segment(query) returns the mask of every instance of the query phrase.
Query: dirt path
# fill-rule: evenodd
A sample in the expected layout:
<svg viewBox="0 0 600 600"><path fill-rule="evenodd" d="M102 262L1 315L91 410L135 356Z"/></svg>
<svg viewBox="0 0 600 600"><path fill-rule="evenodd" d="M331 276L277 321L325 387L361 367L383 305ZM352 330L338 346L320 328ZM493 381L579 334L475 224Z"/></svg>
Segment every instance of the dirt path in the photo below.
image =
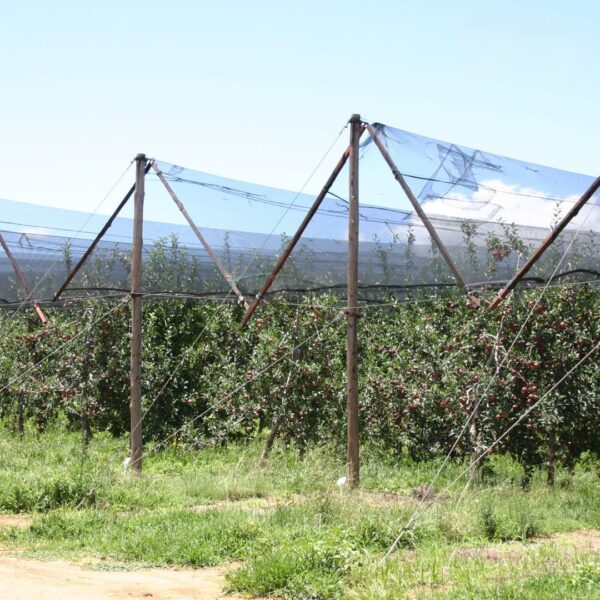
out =
<svg viewBox="0 0 600 600"><path fill-rule="evenodd" d="M225 598L223 569L215 568L192 570L148 569L132 571L102 571L86 569L66 561L40 561L0 555L0 598L10 600L133 600L141 599L160 600L213 600Z"/></svg>
<svg viewBox="0 0 600 600"><path fill-rule="evenodd" d="M0 549L0 599L15 600L194 600L214 600L227 598L233 600L238 597L225 595L223 591L225 586L224 570L220 568L190 569L147 569L127 571L92 569L63 560L44 561L27 559L14 554L14 550ZM479 547L458 549L455 554L466 560L476 557L491 560L518 560L527 552L537 547L557 542L567 551L600 552L600 530L579 530L530 541L526 544L516 542ZM27 515L0 515L0 526L27 527L32 519ZM257 502L263 509L269 506L270 502ZM204 510L203 506L195 510Z"/></svg>
<svg viewBox="0 0 600 600"><path fill-rule="evenodd" d="M145 569L132 571L104 570L92 570L64 560L40 561L14 556L12 550L6 553L0 548L0 599L13 600L139 600L215 600L223 598L235 599L224 594L224 570L219 568L191 569ZM27 527L32 519L26 515L0 515L0 527Z"/></svg>
<svg viewBox="0 0 600 600"><path fill-rule="evenodd" d="M14 514L0 514L0 527L27 527L31 523L31 519L28 515Z"/></svg>

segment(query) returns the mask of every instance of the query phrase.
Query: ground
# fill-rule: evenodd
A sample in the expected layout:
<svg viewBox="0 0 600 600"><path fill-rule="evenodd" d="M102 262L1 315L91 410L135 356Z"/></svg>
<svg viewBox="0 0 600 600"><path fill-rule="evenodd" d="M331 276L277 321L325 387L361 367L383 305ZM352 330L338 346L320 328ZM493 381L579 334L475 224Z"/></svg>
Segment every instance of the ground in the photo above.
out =
<svg viewBox="0 0 600 600"><path fill-rule="evenodd" d="M224 576L221 568L207 568L196 570L147 569L132 571L111 571L93 570L65 561L45 561L26 559L10 556L0 556L0 597L12 600L65 600L66 598L74 600L136 600L140 599L165 600L215 600L223 597Z"/></svg>
<svg viewBox="0 0 600 600"><path fill-rule="evenodd" d="M0 435L0 584L0 597L18 600L82 598L176 598L265 597L305 600L553 600L600 599L600 481L596 461L583 461L573 473L559 468L555 487L547 487L543 470L535 474L529 491L521 489L522 469L505 457L494 458L483 482L446 488L464 466L461 462L449 464L442 479L429 486L440 462L413 462L407 458L364 452L361 490L354 491L335 485L345 468L336 448L314 448L301 457L294 449L276 448L268 461L259 461L261 443L196 452L177 447L148 457L141 478L123 471L120 456L125 441L97 436L83 456L76 436L44 434L18 439ZM395 552L383 563L383 556L414 513L429 499L435 500L403 538Z"/></svg>
<svg viewBox="0 0 600 600"><path fill-rule="evenodd" d="M126 563L106 562L95 559L82 560L77 563L63 560L44 560L32 559L13 549L0 549L0 597L15 600L62 600L66 599L110 600L215 600L227 598L234 600L240 596L226 594L225 572L233 568L170 569L161 568L132 569ZM523 542L509 542L484 546L462 547L455 550L448 559L445 570L448 571L453 561L487 565L492 568L497 565L517 571L524 565L528 566L541 556L560 557L565 563L577 557L600 557L600 530L578 530ZM408 598L423 598L455 591L448 572L448 582L423 583L414 587ZM29 515L0 515L0 527L26 528L32 523ZM243 503L245 509L264 510L276 506L276 502L265 501L256 503ZM416 552L406 551L401 560L413 562L417 559ZM589 594L573 597L590 598L595 597L590 587ZM495 583L502 585L501 576Z"/></svg>
<svg viewBox="0 0 600 600"><path fill-rule="evenodd" d="M63 560L38 560L20 556L19 551L0 549L0 597L12 600L63 600L67 599L104 600L108 599L115 600L215 600L224 598L225 577L223 568L181 569L166 569L162 568L129 570L125 564L111 563L105 564L97 560L87 560L78 564ZM0 527L26 528L31 524L31 517L27 515L0 515ZM226 595L232 600L237 596Z"/></svg>

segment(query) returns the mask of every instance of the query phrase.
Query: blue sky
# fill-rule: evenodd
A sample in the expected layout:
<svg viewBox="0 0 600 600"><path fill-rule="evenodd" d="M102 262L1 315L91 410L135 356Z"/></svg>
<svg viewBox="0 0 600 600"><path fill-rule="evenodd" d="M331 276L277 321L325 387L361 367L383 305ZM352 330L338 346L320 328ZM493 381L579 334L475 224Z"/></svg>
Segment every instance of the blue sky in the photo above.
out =
<svg viewBox="0 0 600 600"><path fill-rule="evenodd" d="M597 139L599 128L600 67L599 4L589 1L382 1L307 1L241 0L116 2L1 0L0 39L0 197L92 211L137 152L216 174L298 190L352 113L426 135L519 158L594 175L600 170ZM345 142L345 132L308 189L317 190ZM120 189L131 181L131 171L102 211L117 203Z"/></svg>

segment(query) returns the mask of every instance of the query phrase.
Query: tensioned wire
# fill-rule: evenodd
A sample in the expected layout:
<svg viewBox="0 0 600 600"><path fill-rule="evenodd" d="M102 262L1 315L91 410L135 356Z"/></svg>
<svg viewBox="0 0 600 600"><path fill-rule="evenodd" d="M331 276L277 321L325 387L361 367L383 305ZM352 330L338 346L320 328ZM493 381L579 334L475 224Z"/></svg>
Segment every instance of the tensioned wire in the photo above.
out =
<svg viewBox="0 0 600 600"><path fill-rule="evenodd" d="M355 308L360 309L383 308L399 305L420 304L437 300L454 298L459 299L465 298L465 294L453 285L454 293L449 293L445 295L435 294L417 297L399 298L393 301L389 301L368 299L362 300ZM149 299L178 301L176 300L212 301L219 303L226 299L231 299L231 292L221 296L217 293L198 294L181 292L147 292L138 294ZM84 295L79 296L73 295L68 296L68 301L75 303L80 300L121 298L130 293L126 290L116 290L111 294L104 294L96 296ZM598 287L600 282L596 280L586 280L564 283L552 283L547 289L570 288L587 285ZM478 292L477 298L486 298L495 297L498 292L491 290L483 290ZM341 305L324 305L311 302L311 307L327 310L336 310ZM514 290L515 294L525 293L539 288L533 287L519 288ZM296 302L286 299L286 306L305 306L305 302ZM278 294L295 293L295 291L288 292L287 290L282 292L278 290L272 293L274 297ZM340 300L346 299L343 296L339 296ZM305 293L303 290L297 293ZM343 306L347 306L344 302Z"/></svg>
<svg viewBox="0 0 600 600"><path fill-rule="evenodd" d="M461 478L469 472L472 467L480 462L513 430L522 423L529 414L538 407L540 403L544 400L583 363L595 352L600 348L600 341L544 394L533 404L525 410L518 419L514 422L467 467L456 476L440 493L435 495L425 506L420 507L414 512L406 526L402 529L399 535L377 566L380 566L392 553L402 538L403 534L411 529L422 514L436 503L438 499L451 489Z"/></svg>
<svg viewBox="0 0 600 600"><path fill-rule="evenodd" d="M345 311L340 309L335 317L325 324L323 328L317 330L309 336L295 345L284 354L253 375L252 378L244 382L232 390L228 392L227 396L231 397L248 385L268 372L276 365L294 353L298 349L316 337L320 336L322 329L332 324L341 318ZM142 459L165 445L192 424L214 410L226 408L230 401L224 404L215 402L182 426L177 430L169 435L153 447L142 454ZM520 422L567 377L599 347L600 343L576 365L558 382L534 405L521 417ZM485 453L489 453L495 444L499 443L508 433L508 431L480 456L478 460L483 459ZM249 417L244 415L234 422L234 426ZM288 337L287 333L280 341L278 345L280 347ZM516 427L519 423L514 423L512 428ZM461 475L468 472L467 468ZM415 523L411 520L410 527ZM77 508L81 505L85 498L79 504Z"/></svg>
<svg viewBox="0 0 600 600"><path fill-rule="evenodd" d="M161 396L168 385L173 379L177 373L181 368L196 345L200 340L209 326L220 312L225 304L228 297L233 294L233 290L230 290L229 294L224 298L221 301L206 322L204 326L189 346L182 352L180 360L167 376L159 390L141 415L140 418L134 427L132 433L136 431L140 427L143 420L157 401Z"/></svg>
<svg viewBox="0 0 600 600"><path fill-rule="evenodd" d="M49 358L71 344L78 339L92 327L94 326L113 312L123 307L129 299L129 295L114 306L90 323L86 325L77 333L71 338L52 350L37 362L24 370L14 379L11 380L0 389L0 394L8 388L18 382L21 381L24 376L34 371Z"/></svg>
<svg viewBox="0 0 600 600"><path fill-rule="evenodd" d="M297 349L319 335L321 331L318 330L307 338L296 345L282 356L268 365L257 373L249 380L240 385L232 391L227 395L233 395L242 389L247 385L267 372L274 366L291 354ZM160 442L154 447L143 454L142 457L147 455L163 446L191 424L214 410L223 408L228 405L213 403L212 405L189 421L176 431L171 434ZM330 321L326 326L336 321L343 315L343 311L339 309L339 314ZM233 424L237 424L247 418L247 415L244 415ZM280 347L287 337L285 336L279 343ZM85 500L85 496L77 507L78 508ZM307 308L312 308L312 305L307 305Z"/></svg>
<svg viewBox="0 0 600 600"><path fill-rule="evenodd" d="M85 327L77 334L72 338L50 352L36 363L21 373L0 389L0 393L15 383L19 381L26 375L32 372L49 358L80 337L84 332L104 318L114 310L124 304L129 298L129 293L118 305ZM337 142L347 125L345 125L340 131L334 140L304 183L292 202L284 213L280 218L279 223L301 194L323 162L327 157ZM122 174L86 221L78 231L82 231L91 218L122 179L131 166L132 161ZM175 374L183 364L187 356L194 346L199 340L201 336L199 335L180 361L173 372L167 377L167 383L173 378ZM206 324L202 332L207 328L222 308L225 302L232 293L231 289L228 294ZM252 259L244 269L242 275L246 272L257 258L255 254ZM40 280L37 285L47 276L53 266L60 259L57 259ZM7 321L11 320L25 303L24 301L20 306L10 317ZM278 225L276 223L268 237L272 236ZM142 417L135 427L138 427L141 423ZM152 401L151 405L155 403L158 396ZM75 239L77 234L70 239Z"/></svg>
<svg viewBox="0 0 600 600"><path fill-rule="evenodd" d="M208 292L204 294L198 294L186 292L143 292L139 295L150 300L189 300L207 302L212 302L219 304L224 300L235 300L230 293ZM445 295L433 294L416 297L398 298L393 301L387 302L383 300L369 299L361 300L359 305L355 307L360 309L381 308L403 304L418 304L446 298L465 298L464 293L449 293ZM81 301L102 300L109 300L126 296L130 293L127 289L110 288L112 293L95 295L87 294L66 296L63 304L50 306L56 310L67 310L71 304L75 304ZM596 287L600 286L600 281L595 280L574 281L563 283L552 283L547 289L570 288L586 285ZM287 294L296 294L317 293L321 290L277 290L271 293L272 298L280 294L283 298ZM477 291L477 298L488 298L497 296L495 290L484 290ZM537 285L513 289L515 295L539 289ZM311 301L310 306L325 309L338 308L330 304L317 304ZM306 305L305 303L293 301L289 299L285 301L288 306ZM448 286L454 288L455 292L460 292L456 285ZM338 295L340 300L344 300L346 296ZM37 300L45 307L44 300ZM414 291L406 289L407 295Z"/></svg>
<svg viewBox="0 0 600 600"><path fill-rule="evenodd" d="M488 382L484 390L473 407L461 431L429 485L433 486L443 471L450 458L466 431L489 389L501 371L517 341L520 337L533 314L536 307L542 299L548 288L551 278L544 287L536 300L531 307L519 330L505 354L501 362L497 365L493 375ZM422 499L415 510L407 525L402 529L400 534L396 539L386 554L382 562L393 552L405 532L413 526L416 521L415 515L419 515L432 506L439 496L436 496L431 502L427 504L424 510L420 510L423 505L426 501L426 497ZM590 206L585 218L581 223L563 253L554 270L553 275L557 272L580 231L591 213L592 208ZM489 453L489 450L475 460L471 466L478 464L479 460ZM532 411L527 410L525 416ZM515 423L521 423L522 418ZM541 397L545 398L548 392ZM551 390L555 389L556 385L551 388ZM537 406L539 402L531 406ZM469 471L468 468L463 474ZM513 426L508 430L513 430Z"/></svg>
<svg viewBox="0 0 600 600"><path fill-rule="evenodd" d="M234 395L251 383L264 375L289 356L293 356L297 350L315 338L320 336L322 329L315 328L316 331L295 345L281 356L256 373L251 377L226 394L229 399L225 404L214 402L203 411L187 422L174 432L173 432L150 449L142 453L139 460L142 460L150 454L162 447L178 435L192 424L215 410L226 408L232 401ZM327 323L322 328L329 326L337 321L345 314L345 310L340 310L338 314ZM74 510L77 510L93 492L96 486L92 487L76 506ZM287 331L278 344L279 349L291 333ZM247 415L243 415L241 418L234 422L233 427L249 417ZM120 450L114 454L114 462L116 463ZM140 420L137 425L142 421Z"/></svg>
<svg viewBox="0 0 600 600"><path fill-rule="evenodd" d="M231 398L224 405L214 402L203 411L187 422L150 449L142 453L139 460L142 460L151 453L157 450L163 446L178 435L193 423L215 410L227 407L232 401L234 395L251 383L269 371L276 365L289 356L293 356L296 351L303 346L316 337L320 335L321 331L318 328L314 333L297 344L277 359L259 371L252 377L226 394ZM75 507L75 510L79 509L85 501L95 490L95 485L90 489ZM344 315L344 311L340 311L327 325L331 325L338 320ZM280 341L278 347L280 348L291 332L287 332ZM239 424L249 416L244 414L241 418L234 422L233 426ZM120 452L116 452L114 458L115 463ZM137 424L141 424L141 418Z"/></svg>
<svg viewBox="0 0 600 600"><path fill-rule="evenodd" d="M287 214L292 209L296 202L334 147L347 126L347 123L339 132L304 182L301 187L285 210L279 218L263 242L258 252L254 253L251 259L240 274L233 277L236 282L244 276L257 259L260 252L265 246ZM202 336L204 332L220 312L225 303L233 294L233 290L229 290L217 309L211 316L203 328L193 341L191 345L184 351L181 359L168 376L160 390L153 399L140 418L134 429L135 430L140 426L143 419L161 395L168 384L173 378L182 366L189 355Z"/></svg>
<svg viewBox="0 0 600 600"><path fill-rule="evenodd" d="M103 197L94 209L88 216L77 232L67 240L68 244L79 236L90 221L126 175L134 161L132 160ZM31 290L31 299L35 302L35 292L43 281L45 280L55 266L63 257L57 257L50 265ZM4 326L8 327L8 324L29 300L26 297L14 311L2 328L0 335L4 335L6 332Z"/></svg>
<svg viewBox="0 0 600 600"><path fill-rule="evenodd" d="M403 291L408 295L423 289L439 288L450 290L446 295L435 294L417 298L398 298L392 302L387 302L383 300L369 299L360 300L361 304L356 308L387 307L395 304L416 303L437 299L457 297L456 293L460 289L454 284L418 284L416 285L376 285L358 286L362 290L387 290L389 294L399 291ZM600 272L596 273L586 269L573 269L556 275L552 278L523 278L523 282L533 284L515 289L515 294L536 289L540 286L535 284L550 283L547 289L560 288L567 288L585 285L598 286L600 282L599 278L564 283L556 282L559 278L580 273L591 274L600 277ZM213 292L199 293L187 292L155 291L139 293L143 297L152 299L210 301L220 302L231 298L231 294L227 292ZM52 303L49 299L37 298L36 302L41 306L59 309L67 308L69 304L82 300L119 298L131 292L124 288L110 288L93 288L93 291L103 291L112 293L73 295L64 296L63 304ZM337 295L341 299L345 299L344 295L337 294L337 290L343 290L345 285L320 286L315 288L299 288L277 289L268 293L269 297L324 292L330 292ZM479 297L486 298L498 294L495 288L472 290ZM482 282L482 286L494 285L498 287L506 282L493 281L488 283ZM75 291L83 291L89 288L68 288ZM287 305L296 306L295 302L287 299ZM0 305L0 310L12 308L6 305ZM464 298L464 294L461 290L458 297ZM323 305L322 308L332 308L332 305ZM27 306L31 306L31 302L27 302Z"/></svg>

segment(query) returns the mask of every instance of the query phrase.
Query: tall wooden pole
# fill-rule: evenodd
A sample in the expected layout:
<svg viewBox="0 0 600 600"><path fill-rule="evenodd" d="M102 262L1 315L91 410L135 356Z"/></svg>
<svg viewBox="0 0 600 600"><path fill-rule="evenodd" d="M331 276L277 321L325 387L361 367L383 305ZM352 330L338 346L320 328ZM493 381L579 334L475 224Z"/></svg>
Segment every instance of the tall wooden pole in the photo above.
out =
<svg viewBox="0 0 600 600"><path fill-rule="evenodd" d="M136 158L136 180L134 200L133 239L131 266L131 348L130 371L130 417L131 445L130 464L136 473L140 473L142 468L141 377L142 321L142 258L143 236L143 213L145 176L147 160L145 154L138 154Z"/></svg>
<svg viewBox="0 0 600 600"><path fill-rule="evenodd" d="M358 259L359 225L359 142L361 131L361 122L360 115L354 113L350 120L349 188L348 254L347 277L347 393L347 439L348 461L348 480L350 487L354 488L358 486L360 478L359 449L358 372L358 342L357 331L358 309Z"/></svg>

